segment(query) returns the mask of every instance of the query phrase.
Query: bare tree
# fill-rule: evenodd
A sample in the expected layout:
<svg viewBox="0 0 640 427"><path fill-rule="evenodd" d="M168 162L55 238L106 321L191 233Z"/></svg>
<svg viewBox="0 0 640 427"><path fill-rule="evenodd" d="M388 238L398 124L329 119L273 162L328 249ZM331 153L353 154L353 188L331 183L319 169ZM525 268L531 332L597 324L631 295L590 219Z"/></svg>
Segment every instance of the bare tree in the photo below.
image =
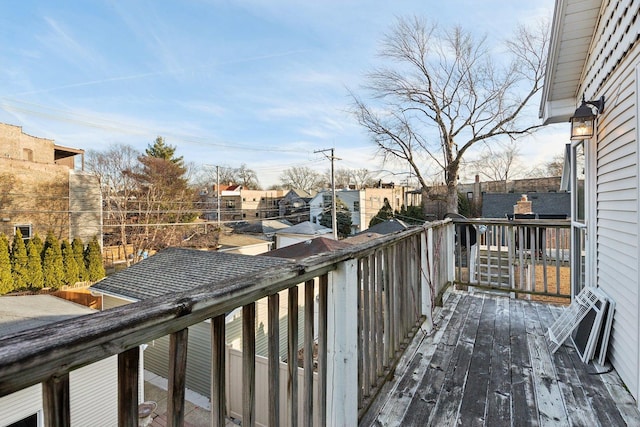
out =
<svg viewBox="0 0 640 427"><path fill-rule="evenodd" d="M532 29L522 27L507 41L505 57L498 58L496 50L488 48L485 38L476 38L469 32L457 26L445 32L415 16L409 19L399 19L382 45L381 57L389 61L389 66L375 70L368 75L367 89L371 98L371 105L354 94L355 113L359 122L370 133L384 158L394 158L409 162L423 191L423 207L425 211L428 197L426 180L423 174L425 160L434 163L440 170L447 188L447 211L457 213L457 188L458 174L464 154L476 143L503 137L514 138L531 133L542 125L520 123L524 112L541 88L545 69L548 38L547 24L542 24Z"/></svg>
<svg viewBox="0 0 640 427"><path fill-rule="evenodd" d="M335 183L336 188L349 188L350 184L354 181L353 176L353 171L349 169L343 168L338 168L334 171ZM331 182L331 170L327 169L324 174L324 182L329 183Z"/></svg>
<svg viewBox="0 0 640 427"><path fill-rule="evenodd" d="M314 190L318 190L322 184L322 178L320 174L311 168L304 166L295 166L284 170L280 177L280 181L285 188L292 189L300 189L308 192Z"/></svg>
<svg viewBox="0 0 640 427"><path fill-rule="evenodd" d="M240 167L235 170L236 179L236 183L242 185L244 189L256 190L260 189L260 187L256 172L253 170L248 168L246 164L242 163Z"/></svg>
<svg viewBox="0 0 640 427"><path fill-rule="evenodd" d="M359 168L361 169L356 169L352 171L352 177L357 189L363 189L369 187L373 187L377 185L377 181L373 176L374 174L365 168Z"/></svg>
<svg viewBox="0 0 640 427"><path fill-rule="evenodd" d="M496 147L488 145L478 159L472 162L477 174L483 177L487 180L494 181L506 181L515 177L522 175L522 173L514 170L518 165L520 150L515 141L511 141L505 144L499 143L495 143Z"/></svg>
<svg viewBox="0 0 640 427"><path fill-rule="evenodd" d="M564 160L565 153L560 153L553 156L551 160L535 167L531 171L527 173L527 176L536 178L549 177L557 177L562 176L563 172L565 159Z"/></svg>
<svg viewBox="0 0 640 427"><path fill-rule="evenodd" d="M139 171L140 165L137 158L142 154L129 145L114 145L102 152L91 150L87 153L85 166L88 171L98 176L100 181L102 196L104 203L104 220L105 226L114 226L117 230L117 236L116 241L126 249L129 242L127 225L132 214L130 210L130 201L136 196L137 183L130 173Z"/></svg>

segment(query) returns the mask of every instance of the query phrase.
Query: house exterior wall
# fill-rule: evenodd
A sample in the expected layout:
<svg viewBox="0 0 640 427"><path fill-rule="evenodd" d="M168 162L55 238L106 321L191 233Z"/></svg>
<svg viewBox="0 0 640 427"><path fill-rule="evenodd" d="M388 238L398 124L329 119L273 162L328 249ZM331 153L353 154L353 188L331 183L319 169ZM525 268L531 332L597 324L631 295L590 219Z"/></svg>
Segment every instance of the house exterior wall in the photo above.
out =
<svg viewBox="0 0 640 427"><path fill-rule="evenodd" d="M54 164L54 141L49 139L36 137L23 133L22 128L18 126L0 123L0 158L29 161L27 162Z"/></svg>
<svg viewBox="0 0 640 427"><path fill-rule="evenodd" d="M638 229L638 78L640 62L640 48L637 37L639 24L635 21L640 5L635 1L611 2L602 10L579 93L585 93L588 99L596 99L604 95L606 99L605 109L598 119L596 138L584 142L591 144L589 152L595 156L595 169L587 170L596 187L588 190L595 198L591 209L595 212L595 261L594 270L598 286L615 300L616 308L610 344L609 356L612 363L633 395L638 401L640 368L639 351L639 313L640 305L638 255L639 238Z"/></svg>
<svg viewBox="0 0 640 427"><path fill-rule="evenodd" d="M84 426L109 427L118 424L118 412L117 403L118 399L117 384L117 355L70 372L70 407L71 425ZM38 413L42 424L42 386L38 384L1 398L0 399L0 425L9 425L34 414Z"/></svg>
<svg viewBox="0 0 640 427"><path fill-rule="evenodd" d="M0 123L0 232L13 237L15 225L31 225L33 235L37 233L43 238L50 229L58 238L65 239L82 238L85 243L96 234L100 234L101 204L99 183L97 179L82 172L75 172L66 165L54 163L54 144L52 140L34 137L23 133L20 127Z"/></svg>

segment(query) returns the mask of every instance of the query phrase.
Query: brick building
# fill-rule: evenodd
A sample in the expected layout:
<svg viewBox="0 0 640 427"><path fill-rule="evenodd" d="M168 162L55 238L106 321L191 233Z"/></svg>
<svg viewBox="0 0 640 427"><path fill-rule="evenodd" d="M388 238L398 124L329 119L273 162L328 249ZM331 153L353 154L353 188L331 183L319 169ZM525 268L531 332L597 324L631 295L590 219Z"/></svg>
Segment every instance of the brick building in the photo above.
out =
<svg viewBox="0 0 640 427"><path fill-rule="evenodd" d="M71 239L78 237L86 242L96 235L101 236L102 227L101 223L102 211L100 189L97 177L83 171L84 151L57 145L53 140L32 136L23 132L21 127L0 123L0 231L11 238L18 227L26 239L37 233L43 238L50 229L58 238Z"/></svg>

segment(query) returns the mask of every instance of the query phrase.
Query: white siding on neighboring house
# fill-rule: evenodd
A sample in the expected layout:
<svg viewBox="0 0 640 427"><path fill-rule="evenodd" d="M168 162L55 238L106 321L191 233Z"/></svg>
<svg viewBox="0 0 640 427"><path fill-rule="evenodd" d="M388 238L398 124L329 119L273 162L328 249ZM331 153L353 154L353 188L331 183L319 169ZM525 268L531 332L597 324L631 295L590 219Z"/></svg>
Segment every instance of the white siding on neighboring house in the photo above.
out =
<svg viewBox="0 0 640 427"><path fill-rule="evenodd" d="M118 417L117 366L117 355L78 369L70 373L70 405L71 425L76 426L109 427L117 424ZM4 397L0 398L0 426L9 425L36 413L42 416L42 385L38 384Z"/></svg>
<svg viewBox="0 0 640 427"><path fill-rule="evenodd" d="M204 396L210 397L211 347L210 322L203 322L189 327L186 383L188 388ZM149 343L144 353L145 367L150 371L167 379L168 371L169 337L164 336ZM256 355L263 356L268 356L268 319L267 298L256 302ZM288 347L287 332L287 292L283 290L280 294L280 308L279 312L280 322L280 357L286 360ZM242 316L228 320L225 333L227 344L236 349L241 349L242 335ZM299 347L302 348L304 341L304 288L302 285L299 289L298 336Z"/></svg>
<svg viewBox="0 0 640 427"><path fill-rule="evenodd" d="M596 213L596 270L597 284L616 301L616 310L611 338L609 356L612 363L631 392L638 400L639 382L639 320L638 211L638 134L637 67L640 51L636 42L631 49L629 36L635 39L637 30L631 27L631 35L627 34L628 24L637 11L624 11L625 7L613 1L604 12L605 19L600 19L600 26L597 30L581 92L585 92L588 99L596 99L603 95L607 98L604 113L599 116L597 138L587 142L596 145L596 170L588 173L595 173ZM610 19L611 14L623 20ZM604 64L600 58L609 58ZM624 54L626 59L618 64ZM617 10L611 10L617 4Z"/></svg>
<svg viewBox="0 0 640 427"><path fill-rule="evenodd" d="M118 409L117 404L118 400L117 377L118 368L117 361L117 356L113 356L76 370L70 373L70 401L71 425L80 426L111 427L118 421Z"/></svg>
<svg viewBox="0 0 640 427"><path fill-rule="evenodd" d="M39 412L40 420L42 417L42 387L40 383L9 395L0 398L0 425L4 426L14 423Z"/></svg>

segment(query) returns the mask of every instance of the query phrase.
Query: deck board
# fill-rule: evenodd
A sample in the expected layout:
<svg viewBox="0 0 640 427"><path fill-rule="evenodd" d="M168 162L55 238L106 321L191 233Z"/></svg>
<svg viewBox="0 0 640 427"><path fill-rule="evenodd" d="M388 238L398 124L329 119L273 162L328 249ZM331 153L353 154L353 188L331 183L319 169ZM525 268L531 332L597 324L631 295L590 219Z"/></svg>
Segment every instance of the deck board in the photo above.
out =
<svg viewBox="0 0 640 427"><path fill-rule="evenodd" d="M594 367L583 364L573 346L565 344L553 355L549 350L543 334L563 308L546 304L481 293L469 294L457 290L444 311L446 321L441 323L433 334L423 338L394 385L389 386L391 391L378 397L381 402L374 403L375 413L368 413L360 425L409 426L447 426L452 425L475 426L597 426L640 425L640 416L635 401L626 390L615 371L594 376Z"/></svg>

